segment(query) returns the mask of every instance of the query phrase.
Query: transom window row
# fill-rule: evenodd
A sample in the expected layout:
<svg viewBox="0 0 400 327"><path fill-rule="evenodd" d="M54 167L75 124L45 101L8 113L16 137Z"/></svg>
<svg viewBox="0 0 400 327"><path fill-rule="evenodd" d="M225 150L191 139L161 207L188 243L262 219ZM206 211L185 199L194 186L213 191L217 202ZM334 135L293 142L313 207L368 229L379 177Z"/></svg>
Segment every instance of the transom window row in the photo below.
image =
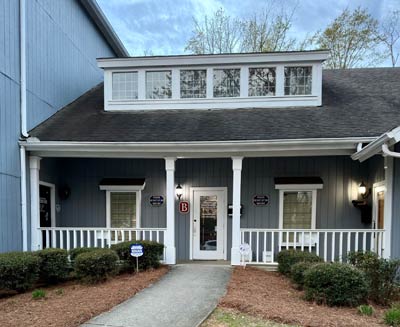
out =
<svg viewBox="0 0 400 327"><path fill-rule="evenodd" d="M248 96L253 97L272 96L276 95L276 67L256 67L248 69ZM241 85L241 72L240 68L230 68L228 69L213 69L212 89L214 98L233 97L239 97ZM312 93L312 66L305 66L303 67L284 67L284 95L308 95ZM180 98L207 98L207 69L192 69L188 70L182 69L180 73L179 81L180 85ZM159 71L145 71L145 95L146 99L167 99L172 98L172 70L161 70ZM112 74L112 100L134 100L138 99L138 72L116 72Z"/></svg>

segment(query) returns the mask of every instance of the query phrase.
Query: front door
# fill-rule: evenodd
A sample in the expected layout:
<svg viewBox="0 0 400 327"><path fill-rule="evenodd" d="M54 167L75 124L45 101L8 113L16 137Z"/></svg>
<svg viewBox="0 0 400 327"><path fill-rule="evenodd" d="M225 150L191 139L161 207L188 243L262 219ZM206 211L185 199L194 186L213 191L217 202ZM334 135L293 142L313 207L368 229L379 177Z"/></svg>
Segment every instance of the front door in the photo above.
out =
<svg viewBox="0 0 400 327"><path fill-rule="evenodd" d="M193 208L192 221L193 225L192 229L193 251L193 259L208 260L213 260L224 259L226 249L225 248L226 208L226 189L218 188L197 188L193 190Z"/></svg>
<svg viewBox="0 0 400 327"><path fill-rule="evenodd" d="M373 188L373 218L372 229L384 229L384 218L385 198L385 194L386 188L383 183L377 183ZM375 238L374 247L379 250L379 242L383 241L375 235L374 238Z"/></svg>
<svg viewBox="0 0 400 327"><path fill-rule="evenodd" d="M40 227L52 227L51 224L51 214L52 210L51 205L51 190L50 186L40 185L39 189L40 199ZM45 248L50 244L46 244L46 240L45 235L41 236L43 237L42 242L43 248ZM51 242L51 235L49 235L50 239L49 242Z"/></svg>

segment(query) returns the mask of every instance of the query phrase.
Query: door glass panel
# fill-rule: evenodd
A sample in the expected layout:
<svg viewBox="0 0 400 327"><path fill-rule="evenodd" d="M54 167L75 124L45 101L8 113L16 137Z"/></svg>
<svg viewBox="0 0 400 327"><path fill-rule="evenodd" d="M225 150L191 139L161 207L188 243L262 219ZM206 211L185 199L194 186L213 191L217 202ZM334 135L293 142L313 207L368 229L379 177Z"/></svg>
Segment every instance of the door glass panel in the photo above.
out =
<svg viewBox="0 0 400 327"><path fill-rule="evenodd" d="M381 191L377 193L378 203L378 211L377 228L379 229L383 229L384 227L384 191Z"/></svg>
<svg viewBox="0 0 400 327"><path fill-rule="evenodd" d="M216 230L217 224L217 196L216 195L212 196L200 196L200 250L211 251L217 251L217 234Z"/></svg>

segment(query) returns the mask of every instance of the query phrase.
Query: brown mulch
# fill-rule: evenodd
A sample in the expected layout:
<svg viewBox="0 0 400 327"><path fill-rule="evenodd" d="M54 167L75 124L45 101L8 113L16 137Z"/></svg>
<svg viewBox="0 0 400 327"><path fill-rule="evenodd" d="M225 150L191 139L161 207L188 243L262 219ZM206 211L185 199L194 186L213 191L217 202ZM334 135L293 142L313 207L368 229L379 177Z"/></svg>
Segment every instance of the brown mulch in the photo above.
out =
<svg viewBox="0 0 400 327"><path fill-rule="evenodd" d="M228 285L228 291L224 298L222 298L219 305L226 308L232 308L250 314L257 315L266 319L282 323L316 327L327 326L382 326L383 308L375 307L375 314L371 317L362 316L357 312L356 308L335 308L322 305L318 305L308 302L303 299L303 292L296 290L288 279L276 272L270 272L255 268L249 267L245 269L241 267L236 267L233 272L232 277Z"/></svg>
<svg viewBox="0 0 400 327"><path fill-rule="evenodd" d="M104 283L95 285L80 285L75 282L71 282L51 287L43 288L46 292L46 298L38 300L33 300L31 292L21 294L5 299L0 299L0 326L4 327L9 326L17 327L22 326L63 326L67 327L78 326L88 320L122 302L153 283L165 274L170 269L164 266L158 269L141 272L137 274L126 274L115 277Z"/></svg>

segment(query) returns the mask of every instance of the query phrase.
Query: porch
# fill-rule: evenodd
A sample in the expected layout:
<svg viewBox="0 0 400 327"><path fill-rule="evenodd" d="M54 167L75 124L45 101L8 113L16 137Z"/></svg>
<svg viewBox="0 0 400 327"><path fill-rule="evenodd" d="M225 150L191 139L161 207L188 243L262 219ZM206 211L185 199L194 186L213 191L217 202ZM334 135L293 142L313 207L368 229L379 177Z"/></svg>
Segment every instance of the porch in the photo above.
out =
<svg viewBox="0 0 400 327"><path fill-rule="evenodd" d="M68 249L85 246L90 247L107 247L118 242L142 240L156 241L165 245L163 261L170 264L187 260L230 260L232 264L239 265L243 259L252 264L276 264L276 257L280 250L294 248L316 253L326 261L346 261L348 251L373 251L382 256L390 256L390 239L385 231L387 208L380 208L376 190L385 188L385 164L383 158L375 157L362 164L351 160L348 156L252 157L180 159L150 159L126 158L122 159L46 157L42 155L42 159L31 156L31 210L38 213L36 222L32 215L31 226L31 239L32 249L44 247L58 247ZM110 194L120 192L136 192L134 218L123 226L112 225ZM41 207L40 184L53 186L49 212L55 216L50 226L43 226L40 221ZM358 188L363 181L372 191L364 201L371 207L371 217L363 219L361 210L353 205L352 201L362 201ZM103 179L111 179L143 181L141 185L103 185ZM201 196L205 197L207 210L215 205L215 209L202 218L203 203L199 202ZM252 252L242 257L239 248L242 243L248 243ZM189 213L180 212L178 204L182 201L188 201ZM196 224L196 220L213 221L212 227ZM152 197L162 197L162 203L154 205ZM177 195L177 185L182 187L181 199ZM69 189L69 194L65 199L62 193ZM265 195L264 203L254 203L261 200ZM298 199L299 203L289 204ZM303 184L298 183L300 177Z"/></svg>

